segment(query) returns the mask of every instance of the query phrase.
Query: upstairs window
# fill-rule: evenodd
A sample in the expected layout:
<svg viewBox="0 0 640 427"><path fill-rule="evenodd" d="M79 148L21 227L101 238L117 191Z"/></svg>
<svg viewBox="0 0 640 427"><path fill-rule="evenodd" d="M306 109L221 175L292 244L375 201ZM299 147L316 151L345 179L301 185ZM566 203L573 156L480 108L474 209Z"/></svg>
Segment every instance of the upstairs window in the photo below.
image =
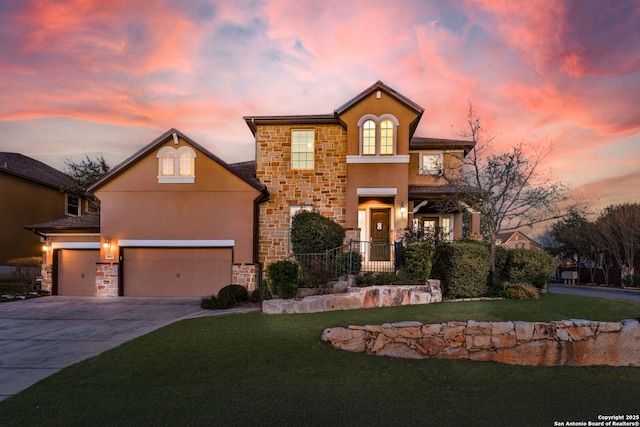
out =
<svg viewBox="0 0 640 427"><path fill-rule="evenodd" d="M443 164L443 157L442 153L438 152L433 152L429 153L421 153L420 158L420 175L435 175L439 174L442 170Z"/></svg>
<svg viewBox="0 0 640 427"><path fill-rule="evenodd" d="M367 114L358 120L358 125L360 129L360 151L362 156L391 156L395 154L397 141L397 128L399 124L398 120L391 114L384 114L379 117L372 114Z"/></svg>
<svg viewBox="0 0 640 427"><path fill-rule="evenodd" d="M363 155L376 155L376 123L372 120L368 120L363 124L362 131L362 151Z"/></svg>
<svg viewBox="0 0 640 427"><path fill-rule="evenodd" d="M291 169L314 169L314 130L291 130Z"/></svg>
<svg viewBox="0 0 640 427"><path fill-rule="evenodd" d="M166 146L161 148L156 157L159 159L158 172L158 183L195 183L195 163L196 153L192 148L185 146L176 149L170 146Z"/></svg>
<svg viewBox="0 0 640 427"><path fill-rule="evenodd" d="M73 216L79 216L80 214L80 202L79 197L67 194L65 202L66 202L66 209L65 211L66 215Z"/></svg>

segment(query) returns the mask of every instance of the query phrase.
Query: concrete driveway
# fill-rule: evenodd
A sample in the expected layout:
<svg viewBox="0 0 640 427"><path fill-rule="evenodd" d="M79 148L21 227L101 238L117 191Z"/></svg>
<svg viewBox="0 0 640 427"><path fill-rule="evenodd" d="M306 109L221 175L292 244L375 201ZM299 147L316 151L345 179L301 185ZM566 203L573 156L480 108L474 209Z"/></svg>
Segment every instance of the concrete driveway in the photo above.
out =
<svg viewBox="0 0 640 427"><path fill-rule="evenodd" d="M640 290L634 289L630 289L614 288L594 286L578 285L548 284L548 290L550 293L578 295L585 296L603 298L623 299L636 302L640 302Z"/></svg>
<svg viewBox="0 0 640 427"><path fill-rule="evenodd" d="M34 384L44 378L66 367L99 354L130 340L182 319L195 317L252 311L257 309L237 309L214 311L200 309L200 298L73 297L52 296L0 304L0 401Z"/></svg>

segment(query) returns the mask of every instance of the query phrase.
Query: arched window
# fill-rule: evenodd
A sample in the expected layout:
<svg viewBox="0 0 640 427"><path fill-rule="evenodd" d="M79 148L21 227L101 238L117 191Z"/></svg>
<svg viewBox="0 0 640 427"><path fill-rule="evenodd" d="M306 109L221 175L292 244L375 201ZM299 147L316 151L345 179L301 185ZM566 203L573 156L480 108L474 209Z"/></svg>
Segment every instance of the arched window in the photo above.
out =
<svg viewBox="0 0 640 427"><path fill-rule="evenodd" d="M378 117L372 114L366 114L359 119L358 124L360 128L361 155L370 156L385 156L394 155L396 151L396 130L399 125L397 118L390 114L384 114Z"/></svg>
<svg viewBox="0 0 640 427"><path fill-rule="evenodd" d="M380 124L380 155L392 155L394 152L394 127L392 121L388 119L384 119Z"/></svg>
<svg viewBox="0 0 640 427"><path fill-rule="evenodd" d="M179 176L193 176L193 158L190 152L184 151L179 154Z"/></svg>
<svg viewBox="0 0 640 427"><path fill-rule="evenodd" d="M185 146L176 149L171 146L164 146L158 152L156 156L159 160L158 167L158 183L195 183L195 164L196 152L191 147Z"/></svg>
<svg viewBox="0 0 640 427"><path fill-rule="evenodd" d="M366 120L363 125L362 132L362 155L376 155L376 123L372 120Z"/></svg>
<svg viewBox="0 0 640 427"><path fill-rule="evenodd" d="M165 151L161 157L161 176L173 176L175 173L175 160L173 152L169 151Z"/></svg>

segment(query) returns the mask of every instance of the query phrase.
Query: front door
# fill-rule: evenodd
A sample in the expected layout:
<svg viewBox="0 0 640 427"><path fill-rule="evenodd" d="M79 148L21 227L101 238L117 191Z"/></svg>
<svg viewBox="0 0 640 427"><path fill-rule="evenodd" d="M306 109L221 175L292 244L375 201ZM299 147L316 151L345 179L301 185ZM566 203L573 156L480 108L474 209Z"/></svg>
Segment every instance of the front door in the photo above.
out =
<svg viewBox="0 0 640 427"><path fill-rule="evenodd" d="M370 261L390 261L390 247L389 236L390 208L382 208L378 209L371 209L370 214L370 241L371 239Z"/></svg>

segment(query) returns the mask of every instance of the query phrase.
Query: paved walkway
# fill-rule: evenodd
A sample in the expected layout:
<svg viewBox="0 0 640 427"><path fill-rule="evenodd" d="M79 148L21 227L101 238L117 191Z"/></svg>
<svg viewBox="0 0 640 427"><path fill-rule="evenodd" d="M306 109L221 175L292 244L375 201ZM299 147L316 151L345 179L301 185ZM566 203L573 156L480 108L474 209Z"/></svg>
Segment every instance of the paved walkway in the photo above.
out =
<svg viewBox="0 0 640 427"><path fill-rule="evenodd" d="M213 311L200 309L200 298L74 297L49 296L40 298L4 303L0 303L0 401L29 387L44 378L64 368L118 346L125 342L182 319L205 316L229 314L259 310L255 307Z"/></svg>
<svg viewBox="0 0 640 427"><path fill-rule="evenodd" d="M614 288L595 286L575 285L553 284L548 285L548 290L550 293L579 295L592 297L607 298L622 299L640 302L640 290Z"/></svg>

